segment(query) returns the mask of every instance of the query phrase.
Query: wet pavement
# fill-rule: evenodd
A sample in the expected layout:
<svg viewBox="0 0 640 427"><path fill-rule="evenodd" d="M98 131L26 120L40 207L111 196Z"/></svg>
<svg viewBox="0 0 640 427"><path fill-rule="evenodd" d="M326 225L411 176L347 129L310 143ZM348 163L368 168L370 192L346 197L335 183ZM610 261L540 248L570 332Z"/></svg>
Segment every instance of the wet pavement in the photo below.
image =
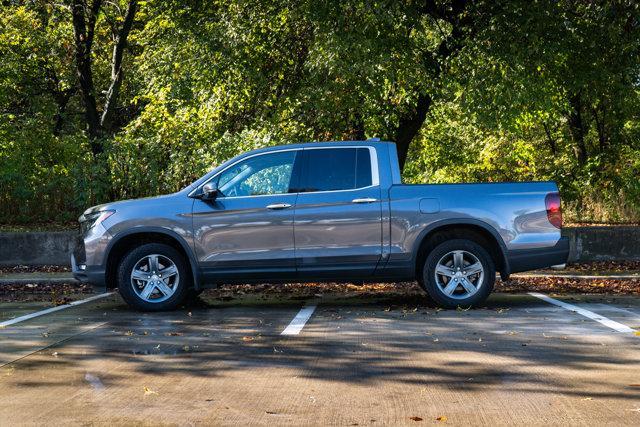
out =
<svg viewBox="0 0 640 427"><path fill-rule="evenodd" d="M106 424L157 424L362 425L434 423L463 424L541 424L636 425L640 424L640 336L640 298L636 296L553 296L557 300L577 306L633 330L624 334L585 316L526 294L494 294L484 308L467 310L440 310L414 295L388 297L364 294L356 297L325 293L310 300L252 295L226 300L204 298L194 305L175 312L146 314L130 311L117 294L11 325L0 329L0 425L39 423ZM37 303L1 303L0 321L45 308ZM296 335L280 335L305 305L317 305Z"/></svg>

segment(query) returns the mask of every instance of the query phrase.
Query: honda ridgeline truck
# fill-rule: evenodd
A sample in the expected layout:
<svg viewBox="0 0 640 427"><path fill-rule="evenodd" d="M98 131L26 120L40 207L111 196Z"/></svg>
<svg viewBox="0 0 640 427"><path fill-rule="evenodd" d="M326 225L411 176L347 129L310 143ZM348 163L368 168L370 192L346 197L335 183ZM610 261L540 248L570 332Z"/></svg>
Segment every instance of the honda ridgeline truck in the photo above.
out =
<svg viewBox="0 0 640 427"><path fill-rule="evenodd" d="M151 311L174 309L188 296L220 284L334 281L351 282L396 282L417 280L433 300L443 307L472 306L483 302L492 291L497 271L504 280L513 273L566 263L568 255L568 240L560 235L562 219L558 188L554 182L537 182L470 184L402 185L395 144L385 141L311 143L272 147L245 153L224 163L190 185L174 194L105 204L87 209L79 219L83 236L71 259L74 277L100 287L117 288L125 301L137 309Z"/></svg>

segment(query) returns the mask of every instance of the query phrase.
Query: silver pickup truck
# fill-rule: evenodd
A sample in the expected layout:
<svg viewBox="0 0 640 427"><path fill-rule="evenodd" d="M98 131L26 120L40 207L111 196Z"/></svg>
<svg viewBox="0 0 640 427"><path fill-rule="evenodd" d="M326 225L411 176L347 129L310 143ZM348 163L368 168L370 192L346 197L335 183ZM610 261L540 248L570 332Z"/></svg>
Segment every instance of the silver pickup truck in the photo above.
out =
<svg viewBox="0 0 640 427"><path fill-rule="evenodd" d="M503 279L513 273L566 263L569 241L560 234L562 219L558 189L554 182L421 185L402 185L395 145L387 141L312 143L272 147L249 152L229 160L177 193L151 198L116 202L90 208L80 218L82 237L71 260L75 278L101 287L116 288L128 304L140 310L163 310L175 308L189 296L199 293L206 287L226 283L322 281L371 282L417 280L433 300L444 307L471 306L483 302L493 289L497 271Z"/></svg>

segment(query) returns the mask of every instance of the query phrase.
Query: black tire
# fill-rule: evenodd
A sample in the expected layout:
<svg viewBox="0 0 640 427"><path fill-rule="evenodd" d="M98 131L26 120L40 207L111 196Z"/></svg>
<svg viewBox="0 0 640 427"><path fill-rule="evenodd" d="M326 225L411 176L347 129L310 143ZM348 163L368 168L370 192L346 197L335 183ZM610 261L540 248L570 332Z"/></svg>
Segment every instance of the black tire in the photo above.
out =
<svg viewBox="0 0 640 427"><path fill-rule="evenodd" d="M162 311L175 309L184 302L192 285L192 276L189 268L187 262L179 251L169 245L158 243L148 243L131 249L122 259L118 267L118 273L117 275L119 292L123 299L132 307L141 311ZM178 281L174 285L174 293L167 299L160 302L149 302L142 298L134 289L131 278L132 271L138 262L146 256L157 254L167 258L174 264L178 272Z"/></svg>
<svg viewBox="0 0 640 427"><path fill-rule="evenodd" d="M200 295L204 292L204 289L202 288L198 290L196 290L192 287L187 290L187 293L186 300L191 301L196 301L198 300Z"/></svg>
<svg viewBox="0 0 640 427"><path fill-rule="evenodd" d="M188 295L194 297L194 298L199 296L203 293L205 289L203 288L196 290L194 288L190 288L188 291Z"/></svg>
<svg viewBox="0 0 640 427"><path fill-rule="evenodd" d="M437 304L445 308L467 307L476 306L486 300L493 289L495 282L496 275L494 262L488 252L479 244L473 241L465 239L453 239L438 244L427 256L423 266L422 273L419 282L422 287ZM464 251L474 256L481 264L483 269L482 280L480 280L480 275L476 276L476 284L477 292L467 297L461 296L457 298L447 295L437 282L435 273L437 265L442 258L455 251ZM465 293L464 289L461 284L454 292Z"/></svg>

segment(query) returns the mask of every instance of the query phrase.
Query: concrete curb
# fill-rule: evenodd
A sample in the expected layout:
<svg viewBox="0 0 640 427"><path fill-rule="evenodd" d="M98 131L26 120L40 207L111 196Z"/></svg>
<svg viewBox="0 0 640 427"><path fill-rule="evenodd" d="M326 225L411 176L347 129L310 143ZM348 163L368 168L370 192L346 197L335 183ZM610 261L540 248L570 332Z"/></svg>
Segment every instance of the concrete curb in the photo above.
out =
<svg viewBox="0 0 640 427"><path fill-rule="evenodd" d="M566 273L568 274L556 273L518 273L510 276L513 278L555 278L578 279L587 279L591 280L596 279L606 279L629 280L634 280L632 279L640 280L640 273L632 274L602 274L598 275L580 274L574 274Z"/></svg>
<svg viewBox="0 0 640 427"><path fill-rule="evenodd" d="M60 277L52 278L35 277L33 278L4 278L0 277L0 286L4 285L27 284L38 284L43 285L62 284L71 283L75 284L80 283L78 280L72 277L68 277L58 278Z"/></svg>

